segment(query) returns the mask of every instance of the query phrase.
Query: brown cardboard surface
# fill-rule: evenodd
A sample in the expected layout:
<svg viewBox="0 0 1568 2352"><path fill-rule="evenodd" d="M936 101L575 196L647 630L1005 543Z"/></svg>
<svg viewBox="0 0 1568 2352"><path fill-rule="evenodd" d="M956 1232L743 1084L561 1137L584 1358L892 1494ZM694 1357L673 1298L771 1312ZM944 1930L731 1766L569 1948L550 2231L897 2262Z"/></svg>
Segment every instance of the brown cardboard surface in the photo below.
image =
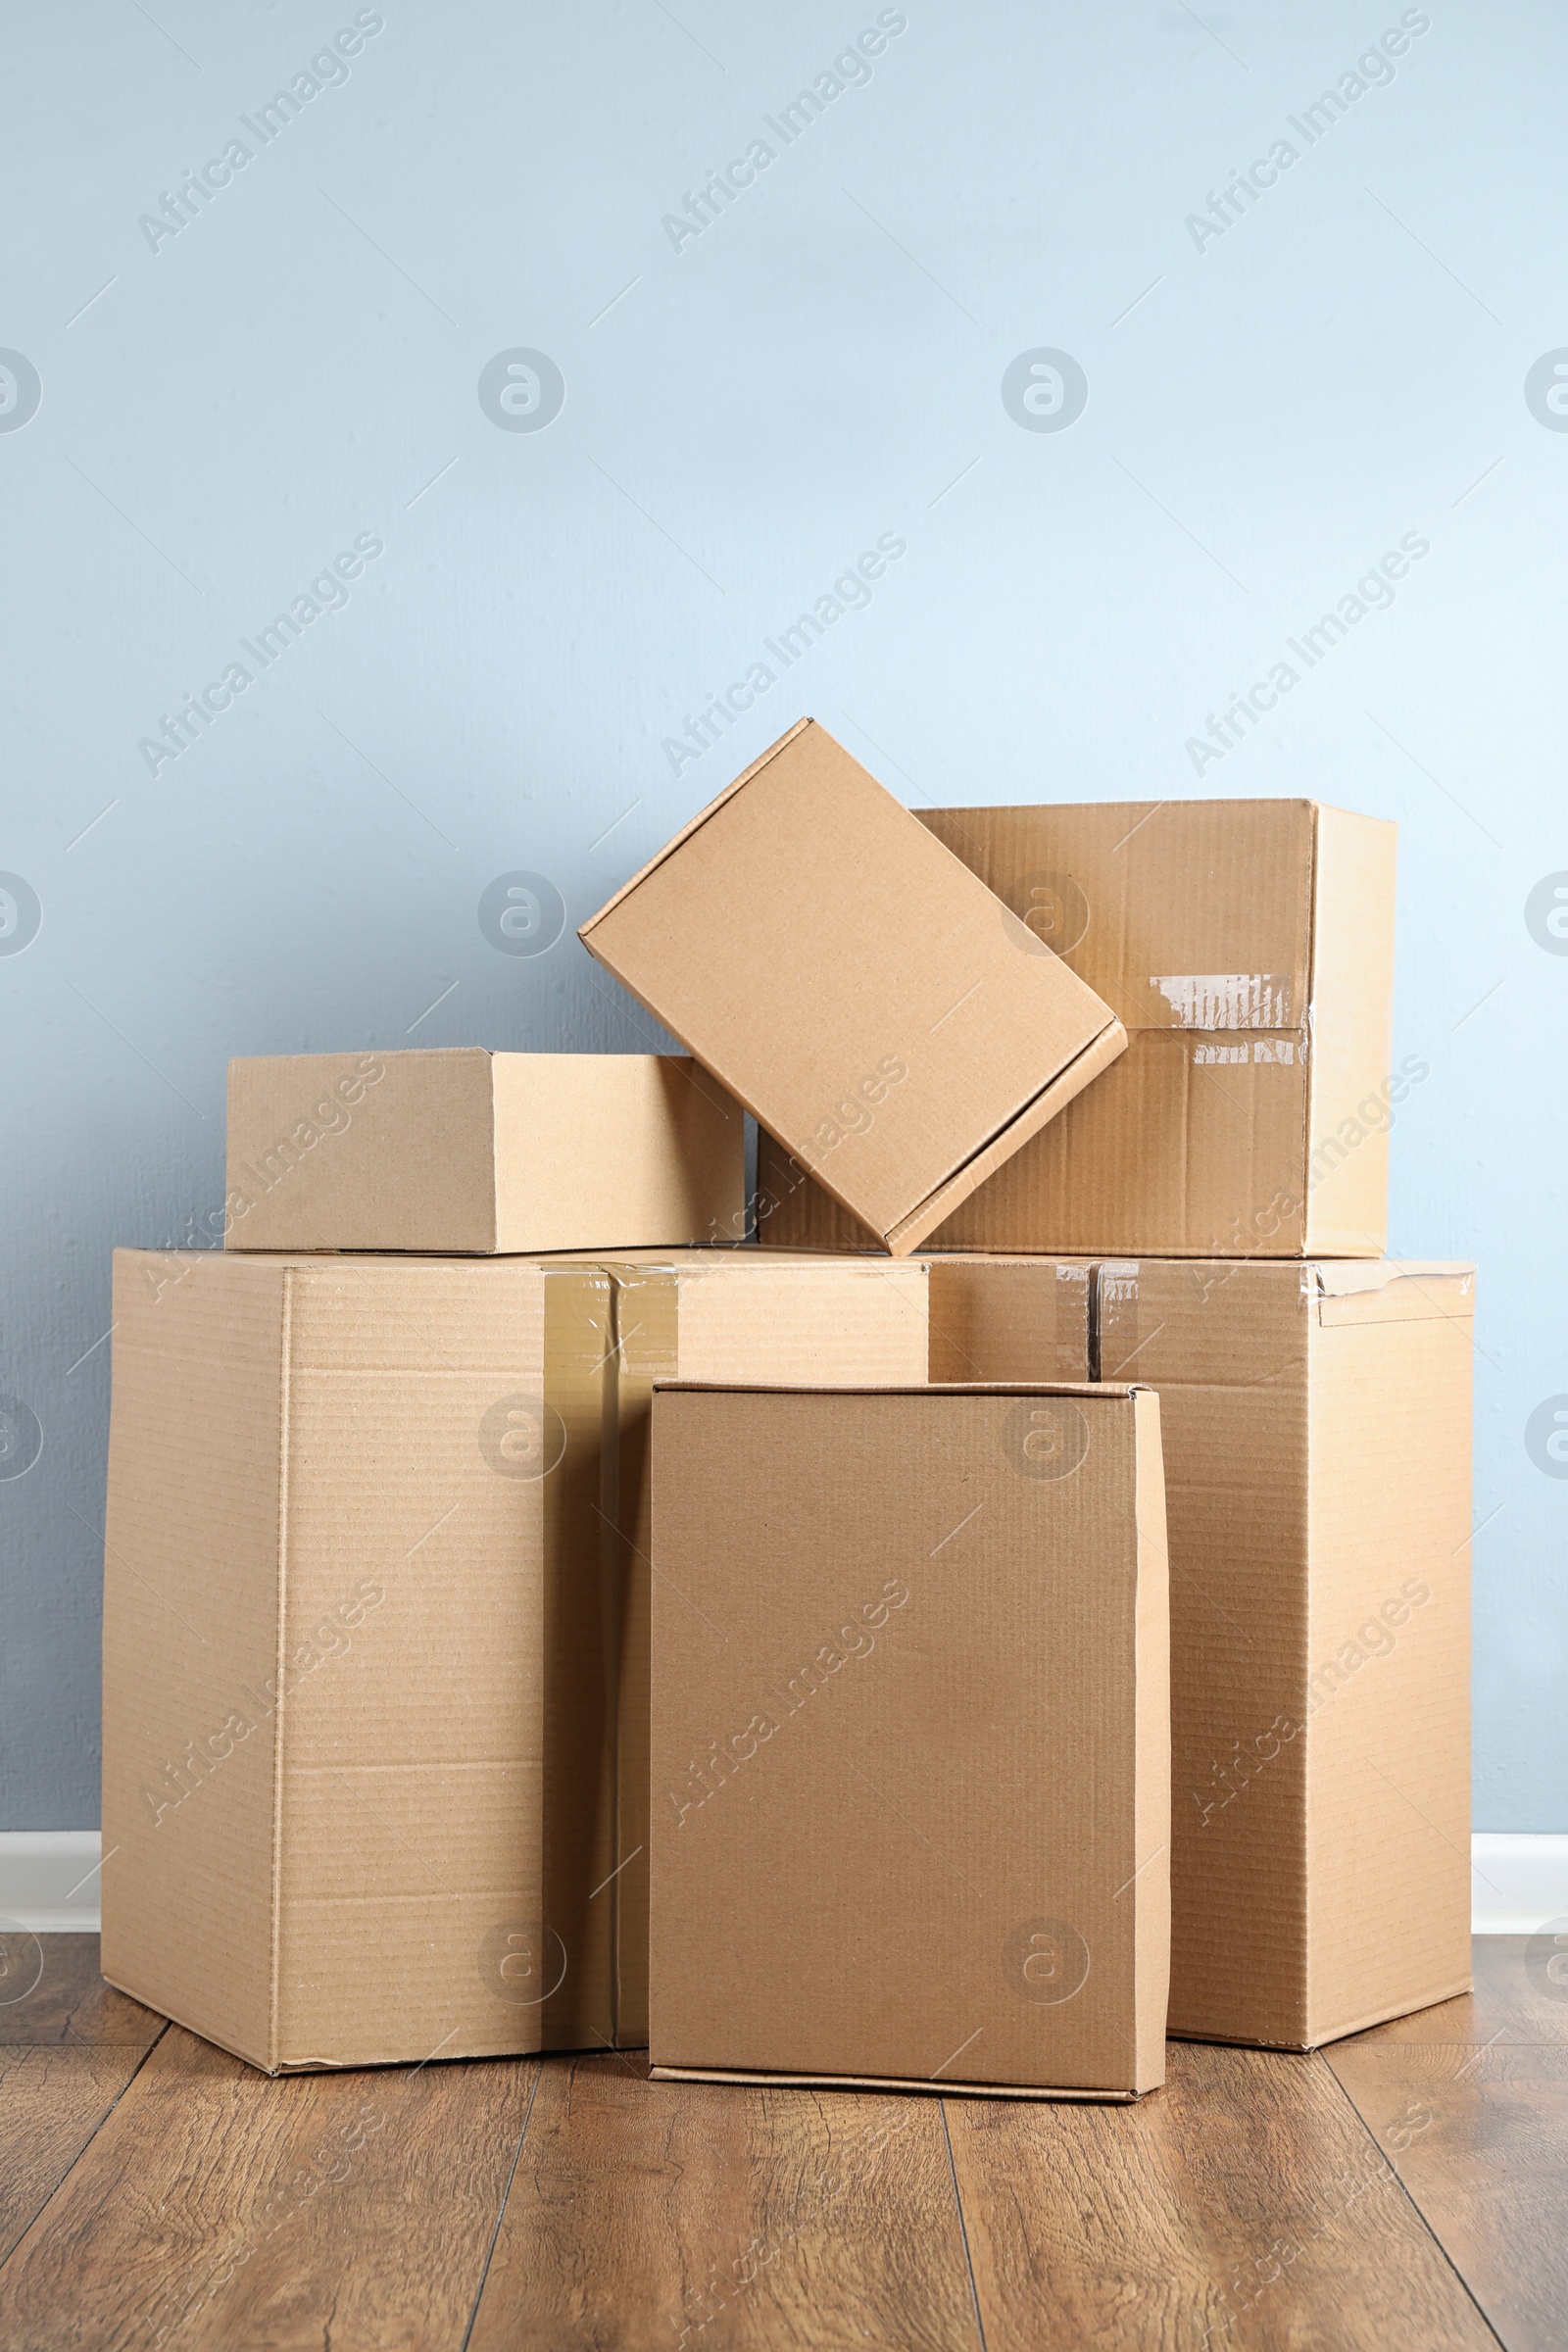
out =
<svg viewBox="0 0 1568 2352"><path fill-rule="evenodd" d="M1390 1059L1396 827L1306 801L1091 805L922 811L919 818L1037 933L1042 957L1053 950L1111 1006L1129 1034L1126 1054L927 1236L931 1250L1261 1256L1379 1256L1385 1244L1388 1127L1424 1064L1394 1070ZM770 1208L762 1238L785 1246L868 1247L875 1238L822 1193L805 1156L764 1135L759 1156L759 1192Z"/></svg>
<svg viewBox="0 0 1568 2352"><path fill-rule="evenodd" d="M1056 1384L913 1390L660 1385L655 1394L651 2053L657 2071L730 2079L924 2084L1045 2095L1137 2095L1162 2080L1167 1981L1169 1811L1165 1567L1157 1401L1148 1390Z"/></svg>
<svg viewBox="0 0 1568 2352"><path fill-rule="evenodd" d="M646 2040L648 1400L654 1369L817 1366L822 1376L918 1378L927 1357L924 1265L771 1259L758 1250L671 1252L634 1266L519 1259L119 1251L105 1598L103 1968L124 1990L271 2072Z"/></svg>
<svg viewBox="0 0 1568 2352"><path fill-rule="evenodd" d="M1445 1998L1469 1984L1469 1587L1472 1268L1428 1262L1345 1264L1123 1259L1097 1261L1089 1271L1091 1356L1105 1379L1146 1378L1161 1395L1170 1561L1173 1774L1171 2032L1304 2048ZM932 1260L933 1362L944 1359L956 1327L977 1375L1000 1380L1032 1355L1020 1323L1018 1269L999 1261ZM1027 1274L1028 1297L1054 1298L1052 1260Z"/></svg>
<svg viewBox="0 0 1568 2352"><path fill-rule="evenodd" d="M801 1162L896 1255L907 1251L1104 1068L1126 1042L1106 1005L1061 961L1041 952L1023 925L813 720L793 727L581 929L583 943Z"/></svg>
<svg viewBox="0 0 1568 2352"><path fill-rule="evenodd" d="M650 1656L653 1579L652 1484L652 1406L657 1380L813 1380L823 1386L921 1379L929 1357L927 1277L924 1263L783 1256L752 1250L681 1253L661 1263L614 1262L614 1354L608 1369L617 1435L612 1491L603 1498L604 1532L613 1550L618 1611L620 1728L617 1773L623 1864L615 1887L620 1920L620 2014L627 2040L646 2041L649 1886Z"/></svg>
<svg viewBox="0 0 1568 2352"><path fill-rule="evenodd" d="M744 1220L744 1114L687 1055L512 1054L470 1048L249 1057L229 1062L226 1244L235 1249L301 1250L350 1250L490 1253L688 1245L742 1228Z"/></svg>

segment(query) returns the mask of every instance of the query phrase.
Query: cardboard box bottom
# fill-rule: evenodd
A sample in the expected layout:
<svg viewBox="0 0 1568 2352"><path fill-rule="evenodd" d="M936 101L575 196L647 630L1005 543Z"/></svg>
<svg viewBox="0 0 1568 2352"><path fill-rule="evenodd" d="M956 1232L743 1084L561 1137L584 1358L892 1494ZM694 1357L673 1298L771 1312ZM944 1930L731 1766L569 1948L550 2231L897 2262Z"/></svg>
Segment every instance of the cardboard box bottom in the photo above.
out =
<svg viewBox="0 0 1568 2352"><path fill-rule="evenodd" d="M345 2059L318 2058L283 2059L271 2065L253 2051L214 2032L210 2024L197 2024L164 1999L108 1971L101 1971L105 1983L141 2006L235 2057L270 2079L314 2073L357 2073L379 2069L431 2063L430 2059L412 2061L406 2052L391 2051L384 2055ZM602 2040L590 2040L559 2051L553 2042L547 2049L536 2039L505 2047L489 2045L456 2049L443 2045L435 2061L439 2063L577 2054L578 2049L590 2054L607 2046ZM644 2046L637 2044L616 2044L616 2048Z"/></svg>
<svg viewBox="0 0 1568 2352"><path fill-rule="evenodd" d="M1347 2023L1333 2025L1306 2041L1202 2033L1168 2023L1167 2038L1235 2046L1285 2050L1303 2054L1406 2016L1414 2015L1474 1991L1473 1974L1468 1971L1445 1988L1425 1992L1415 2001L1406 2000L1385 2006Z"/></svg>
<svg viewBox="0 0 1568 2352"><path fill-rule="evenodd" d="M1133 2103L1150 2093L1133 2090L1075 2086L1054 2087L902 2077L874 2077L677 2067L655 2065L649 2069L650 2080L726 2082L745 2085L815 2087L852 2091L882 2090L1035 2100L1065 2100L1103 2103Z"/></svg>

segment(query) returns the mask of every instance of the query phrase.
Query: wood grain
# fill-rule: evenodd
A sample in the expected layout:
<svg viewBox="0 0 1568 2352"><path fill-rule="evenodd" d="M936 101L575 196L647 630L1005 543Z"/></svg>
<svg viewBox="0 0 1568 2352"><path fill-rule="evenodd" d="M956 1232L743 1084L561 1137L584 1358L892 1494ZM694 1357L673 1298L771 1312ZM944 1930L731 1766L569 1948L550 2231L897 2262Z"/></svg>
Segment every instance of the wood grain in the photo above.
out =
<svg viewBox="0 0 1568 2352"><path fill-rule="evenodd" d="M0 2010L0 2345L8 2352L463 2352L471 2323L473 2352L717 2352L795 2346L985 2352L1094 2342L1116 2352L1462 2352L1500 2341L1512 2352L1555 2352L1568 2338L1568 2006L1520 1937L1477 1941L1475 1993L1305 2056L1175 2043L1166 2087L1133 2109L649 2082L640 2057L475 2062L270 2081L101 1985L92 1937L42 1938L43 1975Z"/></svg>
<svg viewBox="0 0 1568 2352"><path fill-rule="evenodd" d="M1456 2044L1501 2043L1568 2047L1568 1987L1549 1989L1539 1964L1532 1972L1526 1962L1529 1939L1523 1936L1479 1936L1472 1939L1474 1991L1326 2046L1331 2051L1383 2042Z"/></svg>
<svg viewBox="0 0 1568 2352"><path fill-rule="evenodd" d="M1328 2056L1333 2070L1509 2352L1561 2352L1568 2328L1568 2047L1526 2047L1500 2040L1492 2047L1402 2043L1336 2047Z"/></svg>
<svg viewBox="0 0 1568 2352"><path fill-rule="evenodd" d="M0 1980L0 2042L8 2045L67 2043L149 2048L163 2031L166 2020L104 1983L99 1971L99 1936L64 1932L27 1939L39 1948L31 1956L20 1945L14 1954L17 1984L31 1984L31 1988L15 1999L5 1999ZM42 1972L30 1983L40 1957Z"/></svg>
<svg viewBox="0 0 1568 2352"><path fill-rule="evenodd" d="M1036 2352L1044 2342L1159 2348L1159 2352L1279 2352L1279 2347L1321 2347L1323 2352L1455 2352L1494 2344L1492 2334L1320 2058L1177 2042L1165 2087L1135 2108L1098 2110L949 2100L946 2110L989 2352Z"/></svg>
<svg viewBox="0 0 1568 2352"><path fill-rule="evenodd" d="M490 2061L270 2080L172 2026L0 2275L0 2341L12 2352L49 2352L67 2345L289 2352L329 2342L336 2352L460 2346L477 2294L537 2074L537 2062Z"/></svg>
<svg viewBox="0 0 1568 2352"><path fill-rule="evenodd" d="M99 2048L44 2046L0 2047L0 2264L5 2260L86 2145L142 2062L143 2053L134 2046L113 2045Z"/></svg>
<svg viewBox="0 0 1568 2352"><path fill-rule="evenodd" d="M906 2096L648 2082L644 2064L608 2056L547 2064L472 2332L471 2352L730 2352L731 2347L899 2347L901 2352L976 2352L979 2342L939 2101Z"/></svg>

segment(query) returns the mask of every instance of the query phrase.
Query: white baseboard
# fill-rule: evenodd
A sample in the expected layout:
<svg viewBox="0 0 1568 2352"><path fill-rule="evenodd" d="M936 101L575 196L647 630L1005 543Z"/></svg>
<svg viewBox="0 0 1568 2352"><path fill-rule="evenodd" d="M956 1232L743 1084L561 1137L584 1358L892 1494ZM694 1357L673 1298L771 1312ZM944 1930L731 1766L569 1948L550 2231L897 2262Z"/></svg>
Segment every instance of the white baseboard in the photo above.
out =
<svg viewBox="0 0 1568 2352"><path fill-rule="evenodd" d="M100 1832L94 1831L0 1832L0 1919L36 1934L66 1932L100 1932Z"/></svg>
<svg viewBox="0 0 1568 2352"><path fill-rule="evenodd" d="M99 1869L101 1838L96 1831L0 1833L0 1919L34 1932L98 1932L100 1923ZM1550 1919L1568 1918L1568 1834L1479 1834L1472 1840L1473 1931L1482 1935L1534 1934Z"/></svg>
<svg viewBox="0 0 1568 2352"><path fill-rule="evenodd" d="M1473 1930L1476 1934L1534 1935L1549 1921L1568 1919L1568 1834L1518 1834L1477 1833L1472 1839L1472 1896Z"/></svg>

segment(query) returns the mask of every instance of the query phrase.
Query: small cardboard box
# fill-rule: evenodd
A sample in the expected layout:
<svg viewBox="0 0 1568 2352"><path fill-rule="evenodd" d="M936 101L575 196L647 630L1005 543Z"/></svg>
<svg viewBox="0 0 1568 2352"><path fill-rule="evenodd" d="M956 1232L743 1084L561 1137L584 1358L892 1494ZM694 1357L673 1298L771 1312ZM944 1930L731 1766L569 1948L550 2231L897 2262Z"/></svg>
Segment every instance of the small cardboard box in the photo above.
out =
<svg viewBox="0 0 1568 2352"><path fill-rule="evenodd" d="M1473 1269L1465 1265L1332 1261L1298 1264L1138 1259L1078 1263L953 1257L931 1261L932 1375L1004 1380L1071 1369L1116 1382L1136 1375L1158 1388L1165 1446L1171 1606L1173 1810L1171 2033L1195 2037L1306 2048L1445 1999L1470 1985L1469 1579Z"/></svg>
<svg viewBox="0 0 1568 2352"><path fill-rule="evenodd" d="M654 1372L790 1373L809 1361L825 1379L917 1378L927 1348L924 1265L772 1259L751 1250L682 1253L630 1266L505 1259L118 1252L105 1589L103 1971L122 1988L269 2072L646 2041L648 1418Z"/></svg>
<svg viewBox="0 0 1568 2352"><path fill-rule="evenodd" d="M1127 1042L1119 1022L1092 989L1040 946L1021 922L813 720L802 720L696 818L581 929L586 948L895 1255L906 1253L1116 1057Z"/></svg>
<svg viewBox="0 0 1568 2352"><path fill-rule="evenodd" d="M1037 1387L856 1391L662 1385L655 1395L651 2056L658 2076L970 2090L998 2095L1131 2099L1163 2080L1168 1950L1168 1655L1158 1400L1146 1389Z"/></svg>
<svg viewBox="0 0 1568 2352"><path fill-rule="evenodd" d="M1391 1063L1396 825L1302 800L972 808L922 812L921 821L1026 921L1043 958L1054 950L1113 1010L1130 1037L1126 1054L929 1234L931 1249L1099 1254L1380 1257L1386 1245L1388 1136L1401 1102L1428 1072L1419 1055ZM810 1180L810 1161L762 1138L759 1165L760 1231L767 1242L844 1249L871 1242Z"/></svg>
<svg viewBox="0 0 1568 2352"><path fill-rule="evenodd" d="M682 1246L742 1232L744 1225L744 1114L688 1056L494 1053L472 1048L238 1058L229 1062L225 1244L231 1248L303 1251L345 1250L489 1253Z"/></svg>

